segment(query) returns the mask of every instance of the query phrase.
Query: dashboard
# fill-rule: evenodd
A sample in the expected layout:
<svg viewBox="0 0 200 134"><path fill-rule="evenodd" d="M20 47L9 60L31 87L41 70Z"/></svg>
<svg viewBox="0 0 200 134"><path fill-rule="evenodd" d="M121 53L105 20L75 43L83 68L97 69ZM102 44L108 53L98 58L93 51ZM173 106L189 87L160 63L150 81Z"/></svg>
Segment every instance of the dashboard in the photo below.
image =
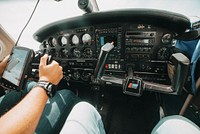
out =
<svg viewBox="0 0 200 134"><path fill-rule="evenodd" d="M139 77L146 81L169 85L171 82L168 75L168 65L170 62L170 56L178 51L175 47L176 38L175 37L190 28L190 22L188 18L179 14L177 14L160 10L153 10L139 9L141 10L129 9L131 10L101 12L88 14L55 22L41 28L34 34L34 38L41 43L40 48L40 52L52 55L53 59L59 62L63 68L64 72L64 80L79 82L91 82L91 76L93 75L102 46L108 42L113 42L114 48L110 53L105 65L105 75L112 76L116 76L124 79L127 76L128 68L133 68L133 76Z"/></svg>

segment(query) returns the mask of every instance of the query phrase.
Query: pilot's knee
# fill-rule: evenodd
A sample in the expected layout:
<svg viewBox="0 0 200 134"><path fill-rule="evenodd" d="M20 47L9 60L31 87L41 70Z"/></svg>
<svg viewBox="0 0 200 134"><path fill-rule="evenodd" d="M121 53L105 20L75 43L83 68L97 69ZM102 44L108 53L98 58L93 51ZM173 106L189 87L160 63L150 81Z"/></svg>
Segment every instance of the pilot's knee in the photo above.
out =
<svg viewBox="0 0 200 134"><path fill-rule="evenodd" d="M80 102L78 103L74 106L74 107L71 112L72 115L75 114L76 114L75 117L77 117L77 113L78 115L79 113L81 117L79 118L85 118L89 119L90 118L94 120L94 119L97 120L101 119L101 117L97 110L90 104L87 102ZM71 117L73 118L75 116Z"/></svg>
<svg viewBox="0 0 200 134"><path fill-rule="evenodd" d="M96 114L97 111L90 103L82 101L83 102L79 102L79 103L75 105L74 109L76 110L80 110L84 111L88 113L89 113L93 112L91 113L95 112Z"/></svg>
<svg viewBox="0 0 200 134"><path fill-rule="evenodd" d="M78 110L82 110L90 112L88 111L94 111L92 110L96 111L96 110L92 105L87 102L81 101L83 102L79 102L77 105L76 104L74 108Z"/></svg>
<svg viewBox="0 0 200 134"><path fill-rule="evenodd" d="M173 116L169 116L164 118L156 125L152 131L152 134L165 134L166 132L169 133L175 133L188 134L190 133L195 134L199 134L200 128L195 124L186 118L181 116L175 115Z"/></svg>

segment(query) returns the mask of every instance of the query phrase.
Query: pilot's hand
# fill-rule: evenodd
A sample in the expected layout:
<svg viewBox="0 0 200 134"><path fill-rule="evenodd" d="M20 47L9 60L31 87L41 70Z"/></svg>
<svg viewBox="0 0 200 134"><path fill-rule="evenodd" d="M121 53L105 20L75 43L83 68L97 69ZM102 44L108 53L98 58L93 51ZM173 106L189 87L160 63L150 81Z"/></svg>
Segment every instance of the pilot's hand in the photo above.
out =
<svg viewBox="0 0 200 134"><path fill-rule="evenodd" d="M3 73L7 64L9 57L10 56L6 56L0 63L0 75L1 77Z"/></svg>
<svg viewBox="0 0 200 134"><path fill-rule="evenodd" d="M40 60L39 71L39 81L46 81L50 82L55 85L57 85L60 81L62 79L63 75L62 67L55 61L54 60L50 63L52 64L47 65L47 62L48 56L46 53L43 57L42 56Z"/></svg>

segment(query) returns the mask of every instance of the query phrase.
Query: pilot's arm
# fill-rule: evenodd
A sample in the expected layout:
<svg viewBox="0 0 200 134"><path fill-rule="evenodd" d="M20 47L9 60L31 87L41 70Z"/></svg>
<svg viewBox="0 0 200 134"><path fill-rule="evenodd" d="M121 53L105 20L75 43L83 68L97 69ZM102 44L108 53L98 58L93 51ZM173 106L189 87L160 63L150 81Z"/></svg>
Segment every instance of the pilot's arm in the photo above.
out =
<svg viewBox="0 0 200 134"><path fill-rule="evenodd" d="M0 133L34 133L39 121L48 98L46 91L43 88L36 86L26 95L24 99L20 102L13 108L0 118ZM54 61L50 64L46 66L46 63L48 56L46 55L41 58L41 59L39 67L39 81L47 81L57 85L62 78L63 76L62 68L58 63Z"/></svg>

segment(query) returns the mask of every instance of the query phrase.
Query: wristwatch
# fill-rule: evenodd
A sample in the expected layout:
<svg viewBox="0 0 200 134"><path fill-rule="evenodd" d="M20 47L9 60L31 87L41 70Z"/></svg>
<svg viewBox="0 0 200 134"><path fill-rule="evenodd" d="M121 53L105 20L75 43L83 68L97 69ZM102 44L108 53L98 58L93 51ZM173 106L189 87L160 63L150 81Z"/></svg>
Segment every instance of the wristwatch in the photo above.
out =
<svg viewBox="0 0 200 134"><path fill-rule="evenodd" d="M50 98L53 97L55 95L55 91L53 87L54 85L51 83L47 81L38 81L38 83L36 84L37 85L33 87L39 87L43 88L46 92L49 98L50 96Z"/></svg>

